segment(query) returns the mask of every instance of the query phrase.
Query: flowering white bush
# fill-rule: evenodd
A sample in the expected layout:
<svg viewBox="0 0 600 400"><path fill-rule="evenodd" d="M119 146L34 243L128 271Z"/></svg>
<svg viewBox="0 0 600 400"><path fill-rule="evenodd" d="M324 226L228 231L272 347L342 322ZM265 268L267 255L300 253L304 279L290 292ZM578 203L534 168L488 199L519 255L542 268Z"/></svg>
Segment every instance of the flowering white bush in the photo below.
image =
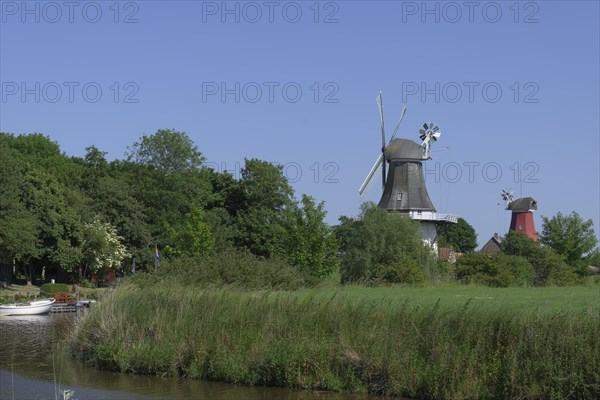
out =
<svg viewBox="0 0 600 400"><path fill-rule="evenodd" d="M85 224L84 231L85 238L82 246L83 254L83 260L87 273L96 273L107 270L119 268L123 259L130 256L125 247L121 242L124 239L118 235L115 227L109 223L102 223L99 219L95 219L92 223Z"/></svg>

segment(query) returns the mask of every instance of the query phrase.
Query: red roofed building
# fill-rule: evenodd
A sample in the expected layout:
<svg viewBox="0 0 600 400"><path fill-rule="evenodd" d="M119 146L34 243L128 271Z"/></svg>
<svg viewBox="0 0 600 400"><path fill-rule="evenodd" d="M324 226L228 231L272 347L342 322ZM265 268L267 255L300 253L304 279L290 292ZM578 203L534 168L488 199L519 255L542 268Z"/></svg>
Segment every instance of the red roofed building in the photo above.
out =
<svg viewBox="0 0 600 400"><path fill-rule="evenodd" d="M512 230L522 232L535 241L538 241L537 233L534 225L533 212L537 210L537 201L530 197L526 197L517 199L508 203L506 209L512 211L511 221L509 230Z"/></svg>

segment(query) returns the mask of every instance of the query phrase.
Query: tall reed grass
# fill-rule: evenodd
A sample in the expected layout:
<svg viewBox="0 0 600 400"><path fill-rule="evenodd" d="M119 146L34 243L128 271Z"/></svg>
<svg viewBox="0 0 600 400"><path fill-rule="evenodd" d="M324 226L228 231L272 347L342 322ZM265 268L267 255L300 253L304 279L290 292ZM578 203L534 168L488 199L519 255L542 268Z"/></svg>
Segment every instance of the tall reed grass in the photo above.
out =
<svg viewBox="0 0 600 400"><path fill-rule="evenodd" d="M470 303L450 306L439 304L420 306L408 300L368 299L359 300L335 294L325 298L314 288L301 297L292 292L198 289L192 286L167 286L163 283L143 289L132 283L125 283L112 292L78 325L70 344L72 353L103 368L121 372L181 376L251 385L263 385L441 399L490 399L495 398L562 399L566 398L593 399L600 397L600 313L597 303L586 308L555 310L533 309L516 311L511 308Z"/></svg>

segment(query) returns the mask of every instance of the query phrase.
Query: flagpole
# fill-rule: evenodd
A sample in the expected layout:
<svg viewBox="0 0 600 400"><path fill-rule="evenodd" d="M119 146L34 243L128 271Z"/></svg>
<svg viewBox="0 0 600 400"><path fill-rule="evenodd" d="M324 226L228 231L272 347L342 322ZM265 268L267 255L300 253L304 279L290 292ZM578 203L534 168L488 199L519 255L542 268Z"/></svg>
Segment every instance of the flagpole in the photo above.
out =
<svg viewBox="0 0 600 400"><path fill-rule="evenodd" d="M154 250L155 248L154 257L154 269L155 273L156 273L160 264L160 258L158 250L158 242L156 239L152 239L146 244L146 248L150 246L152 244L154 244Z"/></svg>
<svg viewBox="0 0 600 400"><path fill-rule="evenodd" d="M157 243L155 243L155 273L157 272L159 259L159 255L158 250Z"/></svg>

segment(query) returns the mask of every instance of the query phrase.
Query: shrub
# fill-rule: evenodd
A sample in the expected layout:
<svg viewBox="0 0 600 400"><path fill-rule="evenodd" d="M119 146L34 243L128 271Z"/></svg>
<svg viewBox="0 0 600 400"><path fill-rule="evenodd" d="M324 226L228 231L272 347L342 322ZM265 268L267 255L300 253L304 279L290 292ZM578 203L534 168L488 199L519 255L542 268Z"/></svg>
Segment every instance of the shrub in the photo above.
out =
<svg viewBox="0 0 600 400"><path fill-rule="evenodd" d="M532 252L528 258L533 266L535 273L535 285L544 285L548 284L561 286L576 283L578 277L574 271L573 268L567 265L563 257L550 248L546 247L539 247L536 251Z"/></svg>
<svg viewBox="0 0 600 400"><path fill-rule="evenodd" d="M80 286L86 288L93 288L96 286L89 280L85 278L84 278L80 280L79 285Z"/></svg>
<svg viewBox="0 0 600 400"><path fill-rule="evenodd" d="M67 284L63 283L46 283L41 286L40 290L40 294L43 296L50 296L58 292L69 292L71 287Z"/></svg>
<svg viewBox="0 0 600 400"><path fill-rule="evenodd" d="M568 266L565 260L565 257L559 254L551 248L541 246L526 235L520 232L510 231L502 243L502 248L503 252L510 255L519 256L526 258L532 266L534 271L534 275L533 284L537 286L550 285L556 285L560 286L573 284L578 282L579 278L576 272L583 275L581 266L574 265Z"/></svg>
<svg viewBox="0 0 600 400"><path fill-rule="evenodd" d="M229 248L211 256L199 257L183 257L163 263L157 274L136 274L132 276L133 281L143 287L150 283L165 280L173 280L182 285L193 285L204 288L211 287L230 286L245 289L294 289L316 283L316 279L305 276L296 268L290 266L284 261L272 258L266 259L252 255L247 251L233 248Z"/></svg>
<svg viewBox="0 0 600 400"><path fill-rule="evenodd" d="M426 283L427 277L422 267L421 268L414 259L402 254L399 260L393 263L385 265L379 265L374 268L374 280L389 283L412 284L420 285Z"/></svg>
<svg viewBox="0 0 600 400"><path fill-rule="evenodd" d="M343 247L345 247L342 263L342 283L357 282L382 281L390 283L418 283L431 278L434 271L435 259L430 247L422 242L419 223L397 213L390 213L371 203L366 203L362 206L360 222L347 226Z"/></svg>
<svg viewBox="0 0 600 400"><path fill-rule="evenodd" d="M532 285L534 278L534 272L531 264L524 257L501 254L489 254L472 252L466 254L459 258L456 265L456 278L464 283L479 283L494 287L523 286Z"/></svg>
<svg viewBox="0 0 600 400"><path fill-rule="evenodd" d="M580 277L569 266L564 263L562 263L551 268L548 275L546 283L548 285L560 286L564 286L573 285L579 283Z"/></svg>

